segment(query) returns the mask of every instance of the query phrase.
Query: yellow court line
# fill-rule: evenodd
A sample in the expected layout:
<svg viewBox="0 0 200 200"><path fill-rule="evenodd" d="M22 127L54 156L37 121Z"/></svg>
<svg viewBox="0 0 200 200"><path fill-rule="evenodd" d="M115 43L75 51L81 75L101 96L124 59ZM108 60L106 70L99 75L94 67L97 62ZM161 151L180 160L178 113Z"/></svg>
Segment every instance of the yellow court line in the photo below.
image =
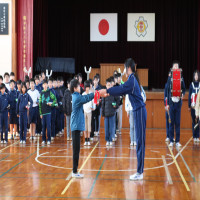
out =
<svg viewBox="0 0 200 200"><path fill-rule="evenodd" d="M16 142L0 150L0 153L4 150L13 145L19 143L19 141Z"/></svg>
<svg viewBox="0 0 200 200"><path fill-rule="evenodd" d="M178 171L185 186L187 191L190 191L190 189L184 177L178 164L175 158L173 153L168 144L167 145L169 150L171 154L173 159Z"/></svg>
<svg viewBox="0 0 200 200"><path fill-rule="evenodd" d="M99 143L100 142L97 142L93 149L88 156L84 162L81 167L78 171L79 172L82 170L88 160L91 156L94 151ZM69 182L65 188L62 192L61 195L64 195L65 193L68 189L75 178L72 178Z"/></svg>

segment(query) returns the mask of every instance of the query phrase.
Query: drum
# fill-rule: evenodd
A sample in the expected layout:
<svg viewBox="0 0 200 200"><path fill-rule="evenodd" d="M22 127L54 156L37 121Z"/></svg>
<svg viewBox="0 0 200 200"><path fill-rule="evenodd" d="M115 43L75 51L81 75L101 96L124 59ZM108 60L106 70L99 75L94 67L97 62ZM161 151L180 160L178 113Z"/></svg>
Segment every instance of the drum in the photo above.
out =
<svg viewBox="0 0 200 200"><path fill-rule="evenodd" d="M181 85L182 73L182 69L172 69L171 72L171 96L174 97L181 97L182 93Z"/></svg>
<svg viewBox="0 0 200 200"><path fill-rule="evenodd" d="M195 108L197 96L197 94L193 93L192 92L191 99L191 107L194 108Z"/></svg>

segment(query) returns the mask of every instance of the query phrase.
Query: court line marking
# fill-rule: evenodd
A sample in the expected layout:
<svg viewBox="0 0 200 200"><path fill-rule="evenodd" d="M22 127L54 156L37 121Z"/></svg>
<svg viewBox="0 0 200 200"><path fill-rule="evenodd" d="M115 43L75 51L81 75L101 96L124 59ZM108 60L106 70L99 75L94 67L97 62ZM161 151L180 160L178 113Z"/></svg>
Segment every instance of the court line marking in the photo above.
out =
<svg viewBox="0 0 200 200"><path fill-rule="evenodd" d="M99 141L98 141L95 146L94 146L92 151L90 153L87 158L84 162L81 167L78 171L78 173L81 171L89 159L96 148L99 143ZM75 178L72 178L66 186L62 192L61 195L64 195L67 190L68 189Z"/></svg>
<svg viewBox="0 0 200 200"><path fill-rule="evenodd" d="M0 153L4 150L14 145L15 144L19 143L19 141L16 142L11 144L12 145L7 146L4 148L0 150Z"/></svg>
<svg viewBox="0 0 200 200"><path fill-rule="evenodd" d="M166 156L162 155L163 162L166 174L167 174L168 183L171 185L173 184L173 182L168 168L165 157Z"/></svg>
<svg viewBox="0 0 200 200"><path fill-rule="evenodd" d="M178 164L176 158L175 158L173 153L170 147L169 148L169 144L167 144L169 150L171 154L173 159L178 171L185 186L187 191L188 191L189 193L190 189L184 177Z"/></svg>
<svg viewBox="0 0 200 200"><path fill-rule="evenodd" d="M195 183L196 181L196 180L194 176L186 162L184 158L180 152L180 155L187 169L194 181ZM180 149L176 148L178 152L180 151L178 150Z"/></svg>
<svg viewBox="0 0 200 200"><path fill-rule="evenodd" d="M107 157L107 154L106 154L103 161L102 162L102 163L96 176L94 181L93 182L92 186L88 195L88 197L89 199L91 195L95 185L98 177L100 173L104 163Z"/></svg>
<svg viewBox="0 0 200 200"><path fill-rule="evenodd" d="M6 156L0 160L0 161L4 161L4 159L5 159L10 156L8 155Z"/></svg>

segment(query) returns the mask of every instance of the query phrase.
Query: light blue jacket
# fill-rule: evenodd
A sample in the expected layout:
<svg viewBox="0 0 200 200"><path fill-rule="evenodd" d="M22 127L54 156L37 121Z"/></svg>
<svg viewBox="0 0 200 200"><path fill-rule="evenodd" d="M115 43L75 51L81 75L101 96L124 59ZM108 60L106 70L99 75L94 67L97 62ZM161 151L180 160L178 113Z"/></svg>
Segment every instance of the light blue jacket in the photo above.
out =
<svg viewBox="0 0 200 200"><path fill-rule="evenodd" d="M78 92L74 92L72 95L72 105L71 122L71 131L79 130L80 131L84 131L85 129L85 121L84 117L83 104L84 104L90 101L94 98L94 94L92 93L87 95L83 95L83 96L79 93Z"/></svg>

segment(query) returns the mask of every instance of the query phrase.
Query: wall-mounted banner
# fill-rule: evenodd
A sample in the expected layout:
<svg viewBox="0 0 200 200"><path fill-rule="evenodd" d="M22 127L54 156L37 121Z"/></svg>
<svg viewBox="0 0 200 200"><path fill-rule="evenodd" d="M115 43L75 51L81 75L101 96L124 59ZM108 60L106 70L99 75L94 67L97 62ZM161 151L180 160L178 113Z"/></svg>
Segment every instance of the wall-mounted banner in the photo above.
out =
<svg viewBox="0 0 200 200"><path fill-rule="evenodd" d="M8 29L9 25L9 21L7 20L9 20L8 15L9 17L8 11L9 13L8 8L8 3L0 3L0 35L7 35L9 34Z"/></svg>
<svg viewBox="0 0 200 200"><path fill-rule="evenodd" d="M127 41L155 41L155 13L128 13L127 20Z"/></svg>
<svg viewBox="0 0 200 200"><path fill-rule="evenodd" d="M32 77L33 61L33 0L17 0L18 8L18 51L17 55L18 59L18 79L24 80L25 76L25 75L29 75L30 79Z"/></svg>
<svg viewBox="0 0 200 200"><path fill-rule="evenodd" d="M90 15L90 41L117 41L117 13L93 13L91 14Z"/></svg>

